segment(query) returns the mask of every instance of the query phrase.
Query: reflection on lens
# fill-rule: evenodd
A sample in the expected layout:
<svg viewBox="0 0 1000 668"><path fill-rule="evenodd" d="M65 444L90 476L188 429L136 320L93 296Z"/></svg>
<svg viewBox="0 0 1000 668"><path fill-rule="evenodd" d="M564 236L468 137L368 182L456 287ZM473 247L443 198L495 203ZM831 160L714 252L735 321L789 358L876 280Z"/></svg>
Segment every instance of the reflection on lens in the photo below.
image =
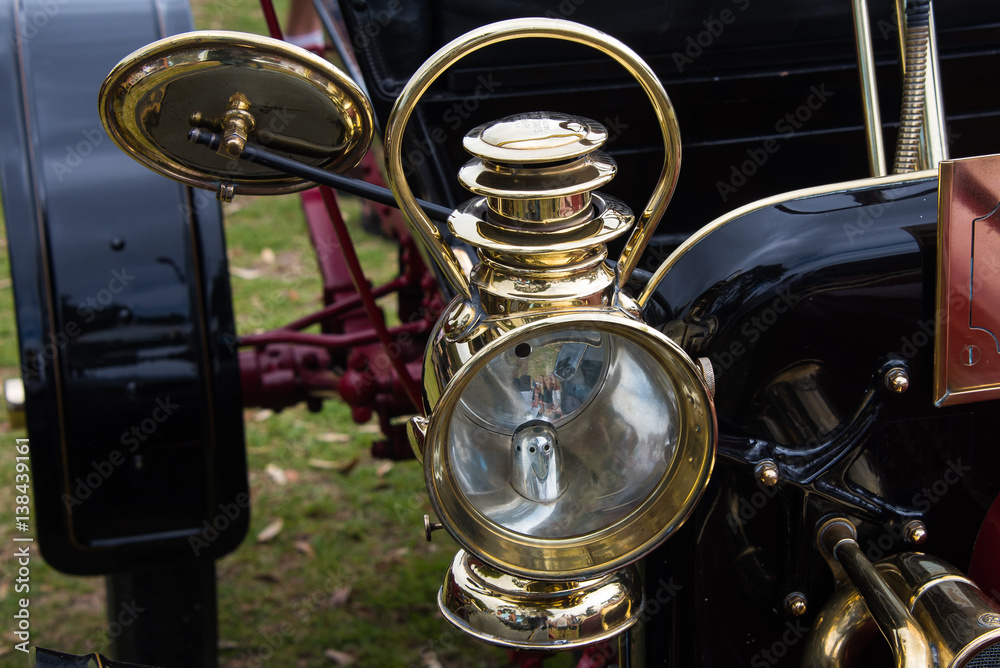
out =
<svg viewBox="0 0 1000 668"><path fill-rule="evenodd" d="M521 342L493 358L468 384L450 422L448 449L458 487L475 509L496 523L518 533L541 538L567 538L600 530L629 515L656 487L669 467L677 445L679 431L676 393L655 358L629 339L611 334L567 330L544 334Z"/></svg>

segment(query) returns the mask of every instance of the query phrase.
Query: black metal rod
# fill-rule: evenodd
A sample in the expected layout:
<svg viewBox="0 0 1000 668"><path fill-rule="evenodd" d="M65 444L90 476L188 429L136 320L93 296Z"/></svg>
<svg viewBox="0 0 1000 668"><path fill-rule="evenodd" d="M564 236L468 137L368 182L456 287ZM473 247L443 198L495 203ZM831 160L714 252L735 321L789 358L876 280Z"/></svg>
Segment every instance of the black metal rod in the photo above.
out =
<svg viewBox="0 0 1000 668"><path fill-rule="evenodd" d="M255 145L247 144L239 158L323 185L398 209L398 205L389 189L331 172L279 155ZM187 133L189 141L217 150L221 143L221 135L198 128L194 128ZM454 211L450 208L421 200L416 200L430 218L440 221L446 221Z"/></svg>

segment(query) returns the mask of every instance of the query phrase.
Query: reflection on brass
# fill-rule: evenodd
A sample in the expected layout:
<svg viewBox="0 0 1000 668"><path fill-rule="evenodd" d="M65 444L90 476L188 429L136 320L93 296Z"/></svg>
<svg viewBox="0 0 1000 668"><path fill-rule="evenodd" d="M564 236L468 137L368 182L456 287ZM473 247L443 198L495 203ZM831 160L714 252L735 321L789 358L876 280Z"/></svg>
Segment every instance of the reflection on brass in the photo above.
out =
<svg viewBox="0 0 1000 668"><path fill-rule="evenodd" d="M629 628L639 619L644 604L641 582L634 566L629 566L599 578L578 581L544 582L513 576L481 562L460 550L454 558L438 597L438 605L446 619L460 629L491 644L522 649L570 649L610 638Z"/></svg>
<svg viewBox="0 0 1000 668"><path fill-rule="evenodd" d="M901 603L919 627L930 648L930 654L925 654L919 643L903 648L904 657L896 657L897 665L934 666L941 668L961 668L978 658L982 660L995 656L1000 638L1000 612L990 598L955 567L931 555L910 552L896 555L874 566L875 578L890 590L888 594L880 588L879 593ZM852 578L852 582L842 583L821 611L813 625L803 655L802 666L840 668L860 656L873 637L875 622L869 608L870 592ZM884 601L874 603L878 611Z"/></svg>
<svg viewBox="0 0 1000 668"><path fill-rule="evenodd" d="M770 460L766 460L759 463L755 468L755 474L759 482L763 485L768 487L772 487L778 483L780 479L780 473L776 463Z"/></svg>
<svg viewBox="0 0 1000 668"><path fill-rule="evenodd" d="M931 648L923 629L863 553L857 542L857 535L854 527L847 519L834 519L824 523L818 530L818 541L822 549L842 566L850 582L859 593L872 617L891 646L897 668L926 668L935 665ZM805 658L808 666L831 665L817 656L807 648ZM832 651L821 631L813 631L814 636L824 639L824 646L818 649L823 652ZM821 628L819 620L816 626Z"/></svg>
<svg viewBox="0 0 1000 668"><path fill-rule="evenodd" d="M497 22L472 31L443 46L420 67L403 89L392 111L385 130L387 176L396 199L426 250L439 265L449 284L465 299L471 299L472 291L453 252L442 240L441 233L420 208L406 180L401 147L406 125L419 100L434 81L449 67L468 54L491 45L520 38L549 38L573 42L594 48L611 57L635 77L651 101L660 126L665 148L665 157L659 180L649 202L643 210L618 262L615 283L619 291L624 287L671 198L679 176L681 148L678 124L671 102L655 73L634 51L619 41L595 29L561 19L526 18ZM590 125L566 127L558 136L549 136L542 142L533 144L521 137L513 142L503 135L504 127L485 135L485 140L476 143L488 155L505 154L518 144L559 155L565 145L591 142ZM571 208L585 206L581 198L564 204ZM563 203L554 203L554 208L559 211Z"/></svg>
<svg viewBox="0 0 1000 668"><path fill-rule="evenodd" d="M883 176L887 174L885 162L875 69L868 12L867 0L853 0L852 4L859 71L862 88L862 97L865 114L864 122L865 126L870 171L872 176Z"/></svg>
<svg viewBox="0 0 1000 668"><path fill-rule="evenodd" d="M807 610L807 606L808 602L806 596L800 592L791 592L784 600L784 606L786 611L790 614L797 617L804 615Z"/></svg>
<svg viewBox="0 0 1000 668"><path fill-rule="evenodd" d="M407 424L407 433L410 444L418 461L422 463L427 426L427 419L422 416L415 416L410 418Z"/></svg>
<svg viewBox="0 0 1000 668"><path fill-rule="evenodd" d="M235 185L229 182L223 182L218 184L216 191L216 196L219 201L225 203L229 203L233 201L235 192Z"/></svg>
<svg viewBox="0 0 1000 668"><path fill-rule="evenodd" d="M927 538L927 530L925 524L919 520L912 520L904 526L904 537L906 541L912 544L921 544L925 542Z"/></svg>
<svg viewBox="0 0 1000 668"><path fill-rule="evenodd" d="M241 155L246 145L248 134L254 130L256 124L253 115L249 113L250 102L242 93L236 92L230 97L227 110L223 115L223 136L218 151L221 155L236 159Z"/></svg>
<svg viewBox="0 0 1000 668"><path fill-rule="evenodd" d="M884 381L886 388L895 393L904 393L909 387L909 377L905 369L899 367L895 367L888 370L885 376Z"/></svg>
<svg viewBox="0 0 1000 668"><path fill-rule="evenodd" d="M901 64L903 71L904 95L900 134L906 137L899 142L893 171L897 173L916 170L934 169L943 161L948 159L948 146L942 95L933 3L928 3L928 25L911 26L907 16L907 0L896 0L896 10ZM905 155L900 156L900 145Z"/></svg>
<svg viewBox="0 0 1000 668"><path fill-rule="evenodd" d="M107 77L100 91L99 109L103 125L117 145L142 164L185 184L218 191L220 184L228 184L224 194L276 194L301 190L313 186L310 182L260 165L235 159L249 142L328 171L344 172L357 164L371 145L374 121L370 102L357 85L327 61L287 43L255 35L221 31L203 31L176 35L153 43L125 57ZM218 153L188 142L187 133L192 126L226 134Z"/></svg>
<svg viewBox="0 0 1000 668"><path fill-rule="evenodd" d="M614 297L615 274L606 264L606 243L628 231L634 218L623 203L591 191L613 179L616 165L610 157L597 151L608 136L604 127L594 121L559 113L539 112L508 117L473 129L466 137L465 146L475 157L458 173L461 184L480 197L462 205L448 221L454 236L479 249L480 262L470 276L485 312L511 314L531 309L606 304Z"/></svg>
<svg viewBox="0 0 1000 668"><path fill-rule="evenodd" d="M937 311L935 315L935 356L934 395L937 406L988 400L1000 397L1000 292L1000 154L942 162L940 170L937 287Z"/></svg>
<svg viewBox="0 0 1000 668"><path fill-rule="evenodd" d="M424 529L425 537L427 542L432 542L432 535L434 531L443 529L443 525L439 523L431 522L429 515L425 514L424 517Z"/></svg>
<svg viewBox="0 0 1000 668"><path fill-rule="evenodd" d="M699 357L696 361L699 366L702 375L710 394L714 399L716 385L714 368L710 359L706 357Z"/></svg>

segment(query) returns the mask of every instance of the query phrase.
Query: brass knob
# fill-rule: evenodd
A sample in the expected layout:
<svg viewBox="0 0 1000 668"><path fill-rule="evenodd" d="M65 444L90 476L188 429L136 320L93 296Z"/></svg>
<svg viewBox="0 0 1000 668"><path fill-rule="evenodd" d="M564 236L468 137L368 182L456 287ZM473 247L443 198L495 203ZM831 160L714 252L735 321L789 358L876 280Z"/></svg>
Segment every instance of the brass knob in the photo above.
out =
<svg viewBox="0 0 1000 668"><path fill-rule="evenodd" d="M900 367L893 367L885 374L885 384L888 389L896 393L903 393L908 389L910 381L906 370Z"/></svg>
<svg viewBox="0 0 1000 668"><path fill-rule="evenodd" d="M248 135L255 128L255 118L249 113L250 101L241 93L237 92L230 97L227 110L223 116L223 137L218 150L219 154L227 157L238 158L242 153L247 143Z"/></svg>
<svg viewBox="0 0 1000 668"><path fill-rule="evenodd" d="M804 615L807 610L807 598L802 592L792 592L785 597L784 604L785 610L790 614L797 617Z"/></svg>
<svg viewBox="0 0 1000 668"><path fill-rule="evenodd" d="M765 460L757 465L755 469L755 475L760 483L768 487L772 487L777 484L780 478L780 472L775 462L771 460Z"/></svg>
<svg viewBox="0 0 1000 668"><path fill-rule="evenodd" d="M904 536L906 541L912 544L922 544L926 541L928 533L925 524L919 520L913 520L904 525Z"/></svg>

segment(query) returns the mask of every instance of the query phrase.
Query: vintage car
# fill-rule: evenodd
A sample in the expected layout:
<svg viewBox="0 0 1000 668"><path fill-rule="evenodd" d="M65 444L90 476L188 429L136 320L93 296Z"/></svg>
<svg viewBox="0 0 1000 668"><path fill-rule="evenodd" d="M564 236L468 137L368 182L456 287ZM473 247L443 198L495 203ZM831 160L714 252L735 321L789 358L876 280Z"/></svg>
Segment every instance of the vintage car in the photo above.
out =
<svg viewBox="0 0 1000 668"><path fill-rule="evenodd" d="M572 651L581 666L1000 666L1000 475L1000 304L997 293L1000 212L1000 5L970 0L822 3L811 0L728 0L712 3L357 0L315 3L347 71L283 41L274 8L263 2L272 38L229 31L192 32L183 1L123 5L25 1L5 7L0 151L39 544L46 561L68 573L109 575L109 602L139 596L154 612L119 640L115 659L166 665L215 665L215 560L237 548L249 524L243 409L343 400L359 422L377 415L385 436L376 454L419 459L433 513L423 519L428 541L442 527L461 547L442 577L437 609L460 632L508 649L521 666L539 665L546 651ZM302 191L304 203L323 281L323 310L270 332L237 336L218 200ZM334 189L400 209L407 224L394 229L400 253L399 326L386 327L347 238ZM129 471L75 491L74 483L96 472L94 461ZM387 189L369 161L374 136L383 138ZM86 658L39 652L37 665L71 665ZM56 48L80 53L73 62L48 58Z"/></svg>

